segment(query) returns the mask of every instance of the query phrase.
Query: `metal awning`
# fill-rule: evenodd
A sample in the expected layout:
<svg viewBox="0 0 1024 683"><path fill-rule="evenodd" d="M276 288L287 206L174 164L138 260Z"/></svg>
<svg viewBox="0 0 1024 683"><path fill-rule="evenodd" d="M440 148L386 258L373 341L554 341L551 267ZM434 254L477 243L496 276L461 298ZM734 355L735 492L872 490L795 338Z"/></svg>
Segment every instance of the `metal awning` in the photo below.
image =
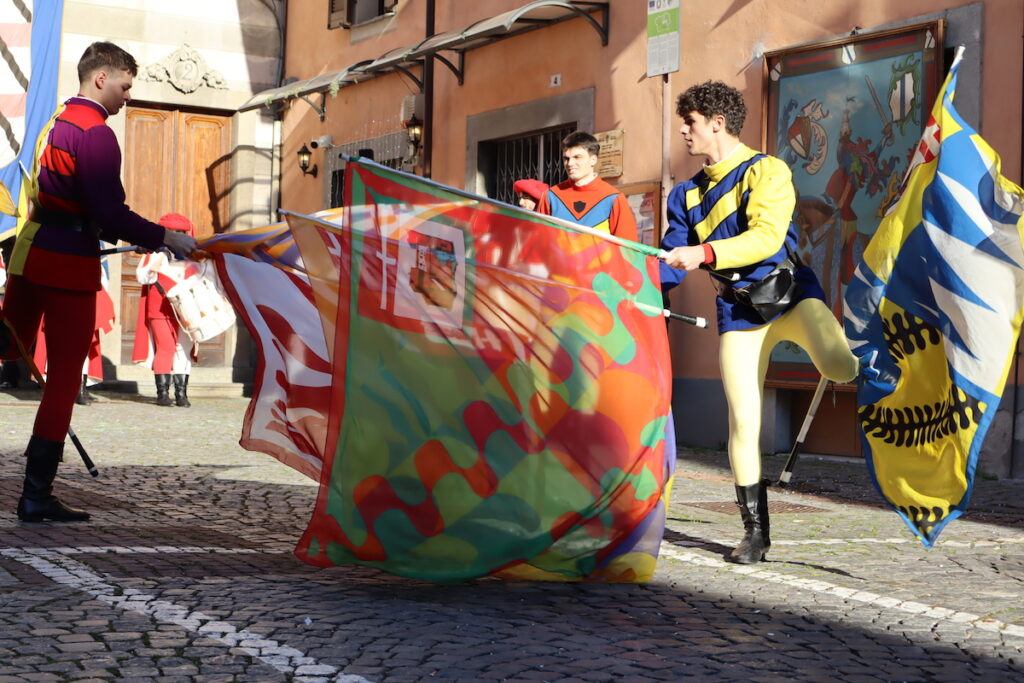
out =
<svg viewBox="0 0 1024 683"><path fill-rule="evenodd" d="M407 75L422 91L422 80L409 69L422 65L425 57L432 56L451 70L462 85L463 81L465 53L495 41L576 17L583 17L598 33L604 46L608 44L609 16L609 1L559 0L536 0L516 9L478 21L463 28L434 35L413 46L395 48L374 59L352 65L338 72L329 73L260 92L240 107L238 111L247 111L288 99L299 98L310 104L323 119L324 94L336 86L342 87L385 74L397 71ZM456 55L456 64L439 52L452 50ZM321 93L321 101L319 105L308 98L310 94ZM600 22L593 17L595 13L600 14Z"/></svg>
<svg viewBox="0 0 1024 683"><path fill-rule="evenodd" d="M552 24L577 17L581 17L588 21L601 37L602 45L608 44L609 15L608 2L561 0L537 0L517 9L508 11L490 18L484 19L457 30L447 31L427 38L412 49L407 56L409 60L421 60L430 54L447 66L456 76L459 84L463 83L465 53L493 42ZM457 56L457 65L438 53L446 50L455 52ZM590 15L596 12L602 13L600 23Z"/></svg>
<svg viewBox="0 0 1024 683"><path fill-rule="evenodd" d="M421 79L409 71L409 67L421 64L423 62L408 58L413 48L407 46L390 50L379 57L354 69L354 72L365 77L373 77L396 71L402 72L415 82L418 88L422 89Z"/></svg>
<svg viewBox="0 0 1024 683"><path fill-rule="evenodd" d="M318 93L322 94L332 89L336 82L339 88L367 78L356 70L365 63L362 62L339 71L322 74L304 81L297 81L258 93L238 108L239 113L265 106L269 106L275 102L296 98L302 99L315 108L323 119L322 106L322 100L320 105L316 104L307 96Z"/></svg>
<svg viewBox="0 0 1024 683"><path fill-rule="evenodd" d="M410 57L417 58L443 50L468 51L502 38L517 34L576 17L583 17L597 30L602 39L602 45L607 45L608 33L608 2L583 2L564 0L537 0L524 6L475 23L458 30L447 31L425 39L411 51ZM602 23L598 23L590 14L599 10L603 13Z"/></svg>

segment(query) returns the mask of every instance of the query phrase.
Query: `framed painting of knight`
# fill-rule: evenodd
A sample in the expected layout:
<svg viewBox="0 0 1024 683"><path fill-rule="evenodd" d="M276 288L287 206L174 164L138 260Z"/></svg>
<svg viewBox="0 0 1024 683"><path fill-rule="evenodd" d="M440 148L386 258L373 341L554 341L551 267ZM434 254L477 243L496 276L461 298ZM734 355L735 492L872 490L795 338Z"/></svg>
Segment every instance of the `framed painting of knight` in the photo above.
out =
<svg viewBox="0 0 1024 683"><path fill-rule="evenodd" d="M844 291L867 244L896 195L912 155L919 142L943 76L943 21L939 20L888 30L857 34L764 54L763 149L791 166L797 198L794 219L800 228L799 257L814 269L824 289L831 309L842 320ZM796 346L789 344L776 347L768 372L768 383L778 387L814 384L819 376L806 355Z"/></svg>

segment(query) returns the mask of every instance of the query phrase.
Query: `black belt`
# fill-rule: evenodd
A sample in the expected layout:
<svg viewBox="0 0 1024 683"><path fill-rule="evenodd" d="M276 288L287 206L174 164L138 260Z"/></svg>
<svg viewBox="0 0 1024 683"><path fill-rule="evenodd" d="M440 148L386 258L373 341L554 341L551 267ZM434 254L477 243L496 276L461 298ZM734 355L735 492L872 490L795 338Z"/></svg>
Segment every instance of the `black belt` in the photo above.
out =
<svg viewBox="0 0 1024 683"><path fill-rule="evenodd" d="M84 216L77 214L35 206L30 213L29 220L42 224L50 225L77 232L93 232L89 222Z"/></svg>
<svg viewBox="0 0 1024 683"><path fill-rule="evenodd" d="M717 277L713 277L712 281L717 291L718 296L728 303L740 303L746 305L750 305L736 297L736 288ZM787 255L771 272L759 281L745 285L755 290L759 284L774 276L781 270L788 270L792 272L796 271L800 264L793 258Z"/></svg>

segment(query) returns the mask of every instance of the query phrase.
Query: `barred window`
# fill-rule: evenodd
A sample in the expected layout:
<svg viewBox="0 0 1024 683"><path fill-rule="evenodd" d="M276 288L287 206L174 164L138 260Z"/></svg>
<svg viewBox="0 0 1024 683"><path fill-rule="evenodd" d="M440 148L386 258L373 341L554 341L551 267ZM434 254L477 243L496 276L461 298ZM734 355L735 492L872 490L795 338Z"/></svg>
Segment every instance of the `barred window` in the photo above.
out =
<svg viewBox="0 0 1024 683"><path fill-rule="evenodd" d="M566 178L561 157L561 139L577 129L577 123L572 123L555 128L532 132L510 138L481 142L480 155L484 165L485 186L488 197L512 204L518 203L512 188L516 180L527 178L537 179L549 185L554 185Z"/></svg>

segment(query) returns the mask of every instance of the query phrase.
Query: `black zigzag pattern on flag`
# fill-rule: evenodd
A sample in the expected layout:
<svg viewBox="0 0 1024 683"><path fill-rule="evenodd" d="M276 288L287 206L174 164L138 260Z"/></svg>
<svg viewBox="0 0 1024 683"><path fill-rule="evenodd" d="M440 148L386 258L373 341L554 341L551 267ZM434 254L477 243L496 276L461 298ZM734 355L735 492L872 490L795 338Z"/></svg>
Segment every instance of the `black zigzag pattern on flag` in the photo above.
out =
<svg viewBox="0 0 1024 683"><path fill-rule="evenodd" d="M11 73L21 87L26 93L29 87L29 80L18 64L7 43L0 38L0 56L9 68ZM7 117L0 113L0 128L3 132L8 144L15 156L21 153L21 142L16 136ZM19 0L14 0L15 5L27 21L31 21L31 11Z"/></svg>
<svg viewBox="0 0 1024 683"><path fill-rule="evenodd" d="M12 0L12 2L18 10L22 15L26 22L31 23L32 21L32 13L30 8L21 0Z"/></svg>

